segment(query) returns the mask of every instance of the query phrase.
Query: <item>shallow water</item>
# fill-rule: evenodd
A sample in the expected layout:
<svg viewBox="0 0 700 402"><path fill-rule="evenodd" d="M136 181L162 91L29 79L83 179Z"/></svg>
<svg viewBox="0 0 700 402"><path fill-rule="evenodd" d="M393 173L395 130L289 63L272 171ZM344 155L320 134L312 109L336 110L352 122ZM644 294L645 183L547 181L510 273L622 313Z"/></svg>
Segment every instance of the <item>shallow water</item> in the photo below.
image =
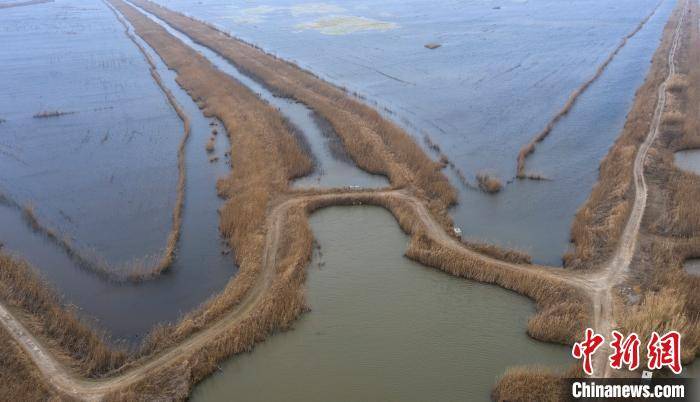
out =
<svg viewBox="0 0 700 402"><path fill-rule="evenodd" d="M32 136L33 146L16 154L22 158L38 158L44 147L54 151L53 162L61 168L80 158L53 135L69 136L72 130L91 132L92 119L106 119L99 124L112 124L109 137L85 136L96 145L90 151L92 158L81 162L85 164L77 174L90 177L108 167L111 175L120 176L132 165L141 167L143 152L162 159L165 166L154 175L145 167L146 173L136 172L138 179L116 185L118 178L82 198L80 178L57 176L54 185L72 197L77 213L71 215L70 225L50 223L75 239L75 244L84 245L88 233L70 230L94 219L104 238L114 241L107 246L95 245L95 251L109 256L134 242L140 246L128 251L134 257L157 252L167 238L174 197L177 147L183 135L183 125L163 95L150 76L148 65L137 48L123 32L123 27L103 2L95 2L88 17L83 9L74 8L82 2L61 1L33 14L36 40L55 35L47 21L59 20L75 29L83 24L93 24L76 31L77 41L61 41L63 55L89 54L96 46L103 50L90 57L104 56L99 65L111 65L114 56L123 61L111 70L95 75L107 83L101 86L94 83L77 86L71 81L64 83L65 75L77 74L87 61L79 57L74 63L62 63L54 68L62 69L56 85L66 85L69 94L81 95L80 89L95 91L95 98L109 100L114 106L104 115L85 112L39 121L43 128ZM95 275L80 269L55 245L29 229L16 208L0 205L0 239L9 250L30 261L70 304L74 304L89 318L115 338L135 342L156 323L174 320L222 289L236 270L231 255L224 255L218 228L218 207L221 202L215 191L216 179L231 172L223 153L230 147L224 129L219 125L215 155L221 159L211 164L204 149L214 120L205 118L192 100L174 81L175 74L167 69L154 52L141 42L151 55L165 84L173 93L191 120L192 132L186 147L186 195L181 238L174 263L170 271L157 280L136 285L108 283ZM1 171L3 191L20 200L24 189L34 184L32 174L17 169ZM35 204L42 218L51 216L52 209L63 205L48 194ZM4 143L19 147L27 140L25 132L4 131L5 126L0 126ZM30 108L25 105L8 116L8 125L16 118L17 130L36 119L24 116ZM142 133L132 139L121 127L138 121L136 113L146 116ZM141 96L119 83L127 77L123 74L133 74L134 85L141 85ZM12 59L17 66L34 66L35 60ZM139 198L135 201L116 196L111 191L121 191ZM112 156L120 163L102 166L98 161ZM159 137L152 131L167 123L168 132ZM156 228L147 226L153 216L165 221ZM128 101L131 95L147 98L148 103ZM14 40L22 44L31 39L19 34ZM13 21L22 21L29 16L18 14ZM65 119L77 118L66 127ZM99 207L106 208L102 215L96 211ZM18 104L29 101L22 95ZM90 41L89 36L95 36L96 44Z"/></svg>
<svg viewBox="0 0 700 402"><path fill-rule="evenodd" d="M335 207L319 211L311 217L311 227L321 247L314 257L307 278L307 296L311 311L300 319L291 331L275 335L255 348L254 353L241 355L224 363L220 371L196 387L192 396L193 401L221 401L235 398L248 401L325 401L390 400L413 401L442 400L487 400L496 378L510 365L542 363L555 366L570 363L568 348L534 341L525 334L527 318L534 312L532 303L523 297L500 288L459 279L416 263L402 256L408 240L389 213L377 207Z"/></svg>
<svg viewBox="0 0 700 402"><path fill-rule="evenodd" d="M688 172L700 175L700 150L686 150L674 153L674 161L677 167Z"/></svg>
<svg viewBox="0 0 700 402"><path fill-rule="evenodd" d="M201 19L315 73L366 98L368 102L393 111L389 117L407 126L420 142L426 133L469 178L482 169L508 180L515 175L515 159L520 147L529 141L563 105L569 94L591 75L617 44L657 5L657 0L586 0L576 5L555 0L529 1L505 0L496 2L479 0L434 2L423 0L400 1L310 2L290 0L254 0L241 4L223 0L156 0L166 6ZM527 250L537 262L558 265L567 246L573 215L587 197L597 177L598 164L622 128L637 87L642 83L663 27L675 2L667 0L642 30L626 46L608 68L528 162L529 170L540 172L554 180L545 182L514 182L496 197L463 188L457 179L452 183L460 189L460 204L452 213L454 219L465 235ZM342 35L329 35L317 30L299 28L337 16L353 16L394 24L393 29L352 31ZM431 51L423 45L434 41L443 46Z"/></svg>
<svg viewBox="0 0 700 402"><path fill-rule="evenodd" d="M340 148L344 154L338 138L332 133L324 132L318 122L318 117L306 106L293 100L276 96L264 86L242 73L230 62L205 46L201 46L154 15L138 7L134 6L184 43L201 54L220 70L233 77L274 107L295 127L300 130L300 134L304 139L315 162L315 171L311 174L295 181L295 185L299 187L340 187L349 186L372 187L383 187L389 185L386 177L369 174L357 168L347 155L334 152Z"/></svg>
<svg viewBox="0 0 700 402"><path fill-rule="evenodd" d="M1 70L0 117L6 120L0 127L0 188L21 204L33 203L40 220L68 235L81 250L95 249L109 262L116 265L156 252L164 246L166 233L170 228L177 176L175 154L182 131L181 123L152 79L142 57L122 32L122 28L101 2L58 1L51 3L6 9L0 13ZM72 113L58 117L38 119L32 117L35 113L52 110Z"/></svg>
<svg viewBox="0 0 700 402"><path fill-rule="evenodd" d="M689 273L691 274L700 276L700 260L696 259L691 259L686 261L685 260L684 266L685 270Z"/></svg>

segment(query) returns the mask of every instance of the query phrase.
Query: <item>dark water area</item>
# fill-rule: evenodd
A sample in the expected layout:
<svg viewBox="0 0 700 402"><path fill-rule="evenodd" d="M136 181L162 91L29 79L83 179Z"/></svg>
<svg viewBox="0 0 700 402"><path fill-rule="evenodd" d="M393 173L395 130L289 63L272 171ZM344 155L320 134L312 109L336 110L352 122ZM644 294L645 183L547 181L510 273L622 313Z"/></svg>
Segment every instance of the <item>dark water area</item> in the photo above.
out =
<svg viewBox="0 0 700 402"><path fill-rule="evenodd" d="M32 202L41 220L68 236L80 250L116 262L159 255L171 225L177 175L177 148L184 132L183 125L150 75L148 63L105 3L93 2L87 10L80 1L60 1L49 4L18 9L14 14L0 13L0 27L26 27L2 32L15 47L4 52L1 79L9 90L0 94L3 118L8 121L0 126L0 148L15 157L0 157L2 192L21 203ZM221 202L215 191L216 180L231 171L224 154L230 148L225 131L218 122L204 117L194 102L174 81L175 76L143 42L149 51L164 82L191 120L192 132L186 147L186 194L181 237L174 263L169 272L154 281L137 284L113 284L75 265L60 248L29 228L15 207L0 206L0 238L8 251L30 261L66 300L115 339L136 343L155 323L173 321L222 289L236 271L232 256L225 251L218 232L218 208ZM78 113L36 120L32 114L46 105ZM211 134L211 123L217 124L218 135L214 154L206 154L205 145ZM63 29L73 29L69 40L60 35ZM26 44L50 43L36 50ZM212 164L208 157L220 158Z"/></svg>
<svg viewBox="0 0 700 402"><path fill-rule="evenodd" d="M600 63L659 3L655 0L588 0L574 4L554 0L532 1L449 1L436 3L423 0L335 2L251 1L241 4L220 0L193 2L182 0L157 0L161 4L210 23L269 52L292 61L331 82L355 92L380 109L390 109L389 117L407 127L420 143L427 134L470 180L478 171L487 171L507 181L514 176L517 153L563 105L570 93L593 74ZM646 26L632 38L604 73L529 160L529 170L553 179L545 182L515 182L495 197L463 188L451 173L453 184L460 189L460 204L451 214L465 235L529 251L537 262L558 265L568 246L569 232L574 213L585 200L597 178L597 167L621 129L637 88L642 84L666 21L675 3L665 0ZM443 45L433 51L423 46L430 42Z"/></svg>

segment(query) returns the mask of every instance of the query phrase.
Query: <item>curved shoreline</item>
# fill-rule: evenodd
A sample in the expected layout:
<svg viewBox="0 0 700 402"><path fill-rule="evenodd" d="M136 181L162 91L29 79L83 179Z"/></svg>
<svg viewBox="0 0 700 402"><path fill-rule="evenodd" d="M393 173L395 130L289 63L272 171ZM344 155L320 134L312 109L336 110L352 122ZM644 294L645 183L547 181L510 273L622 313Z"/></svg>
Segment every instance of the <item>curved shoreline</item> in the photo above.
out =
<svg viewBox="0 0 700 402"><path fill-rule="evenodd" d="M530 334L536 338L565 343L580 335L579 331L591 312L598 313L604 305L604 314L593 314L597 329L612 325L612 287L622 279L634 252L646 201L643 165L647 152L658 131L658 124L650 124L651 129L637 151L634 164L635 200L614 256L597 271L585 272L509 263L484 256L467 248L444 230L448 228L431 201L419 187L400 184L389 190L366 191L340 190L290 192L282 186L276 187L265 205L264 229L247 232L248 237L261 239L259 244L243 243L261 254L235 282L240 286L232 292L226 291L215 300L206 308L190 317L195 323L184 320L186 327L173 327L177 334L160 348L156 348L103 380L89 380L78 377L51 356L50 352L9 313L0 314L0 319L48 378L58 389L78 397L92 400L106 397L119 400L166 394L174 398L186 398L190 386L214 370L219 360L250 349L275 331L287 328L304 310L303 282L311 248L311 236L307 220L308 214L325 206L373 204L388 208L403 230L412 236L407 255L422 263L445 271L453 275L495 284L528 296L538 303L538 314L530 322ZM565 301L578 308L577 315L571 317L555 307ZM550 331L555 318L559 326L553 333L532 326L546 326ZM678 42L675 36L668 60L672 62ZM119 0L109 0L118 6L129 7ZM585 308L588 300L593 301L594 309ZM240 135L231 129L230 136Z"/></svg>

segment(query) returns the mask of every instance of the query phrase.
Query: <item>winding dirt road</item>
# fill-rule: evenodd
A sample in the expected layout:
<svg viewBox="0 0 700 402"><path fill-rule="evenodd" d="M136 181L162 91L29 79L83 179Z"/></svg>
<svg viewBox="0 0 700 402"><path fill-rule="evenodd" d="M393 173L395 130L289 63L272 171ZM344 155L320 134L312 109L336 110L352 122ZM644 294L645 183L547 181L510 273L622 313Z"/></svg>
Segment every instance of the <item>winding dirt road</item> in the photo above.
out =
<svg viewBox="0 0 700 402"><path fill-rule="evenodd" d="M623 282L628 271L637 245L639 231L646 207L648 189L644 173L644 166L649 150L659 134L662 116L666 106L667 92L666 88L669 80L676 72L676 53L680 45L682 26L689 8L688 0L685 0L681 13L674 31L673 41L667 59L668 72L665 79L658 88L656 106L648 134L638 150L634 161L633 172L635 191L634 203L622 235L618 249L611 260L591 279L595 290L593 295L594 313L594 326L597 332L603 334L607 339L611 339L611 331L615 328L613 291L614 287ZM595 356L595 373L604 373L604 378L612 375L611 368L607 361L608 353L601 349Z"/></svg>
<svg viewBox="0 0 700 402"><path fill-rule="evenodd" d="M485 263L511 270L528 271L555 281L565 283L585 293L592 300L594 315L594 325L597 332L608 335L615 324L613 310L613 288L624 280L637 245L637 239L647 200L647 187L644 175L644 163L650 147L658 135L661 119L666 103L666 83L675 71L675 54L680 45L681 28L689 6L686 0L674 34L673 44L668 55L669 74L658 89L657 105L647 137L638 150L634 163L635 198L632 210L616 252L609 262L597 270L589 273L573 272L558 268L514 264L488 257L466 248L461 242L447 234L429 212L423 201L406 190L390 190L356 191L344 189L331 190L316 194L293 193L284 201L270 209L266 223L266 239L261 270L253 286L236 307L204 329L191 336L181 343L158 354L142 359L120 373L109 378L93 380L83 378L57 360L44 344L30 333L5 305L0 304L0 322L33 360L46 380L62 393L84 400L100 400L106 395L134 384L145 377L150 371L182 359L232 328L248 316L264 299L276 275L286 275L276 271L278 248L286 228L285 219L292 208L302 208L310 202L323 201L323 205L346 204L350 200L365 204L372 198L382 197L397 202L411 211L413 220L432 241L459 253L466 258L477 258ZM606 354L599 352L596 356L596 372L610 376L605 359Z"/></svg>

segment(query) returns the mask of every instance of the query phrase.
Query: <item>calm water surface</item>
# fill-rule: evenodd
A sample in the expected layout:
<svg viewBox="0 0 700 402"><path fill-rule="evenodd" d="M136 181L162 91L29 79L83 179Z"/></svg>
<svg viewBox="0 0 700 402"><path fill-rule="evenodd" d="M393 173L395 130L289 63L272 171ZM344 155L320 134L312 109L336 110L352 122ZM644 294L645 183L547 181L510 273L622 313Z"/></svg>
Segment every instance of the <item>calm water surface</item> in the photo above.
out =
<svg viewBox="0 0 700 402"><path fill-rule="evenodd" d="M7 122L0 125L0 147L15 157L0 157L2 192L23 203L28 199L34 203L41 219L68 236L85 252L93 251L114 264L160 252L170 228L175 193L177 148L183 134L183 125L150 75L146 62L110 9L100 2L64 1L16 9L12 14L0 13L1 27L14 26L18 31L4 30L1 34L17 46L1 54L8 60L0 77L8 89L0 97ZM224 255L218 228L218 208L221 202L215 191L216 179L231 172L224 154L230 147L224 130L219 123L204 117L189 96L174 81L175 76L146 45L166 86L171 90L191 120L192 132L186 148L186 195L182 232L176 259L170 271L157 280L136 285L109 283L77 267L59 248L27 227L16 208L0 205L0 239L8 250L30 261L70 304L75 305L89 318L115 338L135 342L156 323L174 320L222 289L236 270L231 255ZM47 97L55 108L80 112L50 119L32 119L32 114ZM215 154L206 155L205 144L211 134L210 122L219 125ZM163 165L159 170L143 160L153 160ZM31 50L26 43L50 43ZM55 82L44 88L47 76L54 76ZM209 161L210 156L220 157L214 164ZM103 108L93 111L93 102ZM38 99L29 97L36 90Z"/></svg>
<svg viewBox="0 0 700 402"><path fill-rule="evenodd" d="M336 84L362 95L369 102L394 111L388 116L406 126L420 141L427 134L469 178L482 169L494 173L506 181L514 176L516 156L520 147L539 131L566 100L570 93L591 75L612 50L658 4L658 0L588 0L572 3L555 0L522 1L516 0L488 1L479 0L435 2L423 0L375 0L310 2L290 0L254 0L238 3L222 0L156 0L162 4L211 23L278 56L293 61ZM665 23L675 2L666 0L645 27L623 49L601 79L580 100L570 114L530 159L529 168L554 180L545 182L514 182L496 197L464 189L456 179L452 183L460 189L460 205L453 210L453 217L465 235L527 250L537 262L559 265L569 239L569 231L573 215L587 197L597 177L598 164L620 131L637 87L641 85ZM423 46L432 41L443 45L432 51Z"/></svg>
<svg viewBox="0 0 700 402"><path fill-rule="evenodd" d="M241 355L223 364L222 370L197 386L192 397L194 401L207 402L237 399L249 401L367 401L488 400L490 390L498 376L510 365L541 363L556 366L570 363L568 348L534 341L525 334L527 318L534 312L532 303L523 297L496 287L455 278L434 269L425 267L402 256L408 240L387 211L376 207L334 207L315 213L311 219L312 230L322 249L314 256L307 279L307 295L311 311L299 320L292 331L278 334L256 347L253 353Z"/></svg>

